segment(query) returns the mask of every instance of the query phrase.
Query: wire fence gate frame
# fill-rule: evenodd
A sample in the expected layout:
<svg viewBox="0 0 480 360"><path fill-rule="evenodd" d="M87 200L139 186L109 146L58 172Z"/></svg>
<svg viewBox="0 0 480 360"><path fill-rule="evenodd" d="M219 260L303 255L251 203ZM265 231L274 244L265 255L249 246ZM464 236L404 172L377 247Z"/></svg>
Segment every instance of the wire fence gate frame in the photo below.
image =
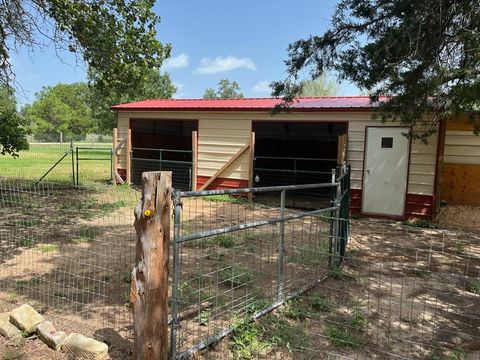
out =
<svg viewBox="0 0 480 360"><path fill-rule="evenodd" d="M192 181L193 161L193 150L153 148L139 147L132 147L132 156L131 160L132 168L132 179L133 183L140 183L141 174L146 171L173 171L175 175L172 180L174 188L185 190L191 190L193 187Z"/></svg>
<svg viewBox="0 0 480 360"><path fill-rule="evenodd" d="M226 336L234 330L236 320L249 317L255 319L271 311L325 279L328 269L339 266L347 244L349 222L348 215L350 172L349 164L332 169L330 183L203 191L173 191L174 221L171 311L170 330L170 359L184 359ZM310 211L288 209L285 204L288 194L322 188L331 190L331 201L330 206ZM247 203L244 197L263 193L279 193L279 205ZM204 199L229 196L233 202L199 210L197 199ZM222 222L222 211L232 214L239 211L234 223ZM248 210L234 209L236 204L247 204ZM211 220L209 224L203 217L206 212Z"/></svg>

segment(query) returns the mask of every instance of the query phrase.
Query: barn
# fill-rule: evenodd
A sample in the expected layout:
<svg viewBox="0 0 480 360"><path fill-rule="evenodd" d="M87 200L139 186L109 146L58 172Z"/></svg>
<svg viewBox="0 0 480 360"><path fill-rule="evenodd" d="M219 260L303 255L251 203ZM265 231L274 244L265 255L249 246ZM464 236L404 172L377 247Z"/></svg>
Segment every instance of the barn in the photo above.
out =
<svg viewBox="0 0 480 360"><path fill-rule="evenodd" d="M288 111L272 116L271 109L281 100L273 98L217 99L168 99L148 100L112 106L117 112L117 128L114 132L114 145L116 149L115 172L129 182L138 183L142 171L155 170L172 170L174 187L186 190L215 189L256 186L296 184L330 181L332 168L344 161L351 165L351 213L398 219L417 217L433 219L439 211L442 189L446 186L442 176L445 132L444 125L440 126L438 132L430 137L428 144L408 139L404 134L411 129L396 123L380 123L372 120L372 105L368 97L329 97L299 98Z"/></svg>

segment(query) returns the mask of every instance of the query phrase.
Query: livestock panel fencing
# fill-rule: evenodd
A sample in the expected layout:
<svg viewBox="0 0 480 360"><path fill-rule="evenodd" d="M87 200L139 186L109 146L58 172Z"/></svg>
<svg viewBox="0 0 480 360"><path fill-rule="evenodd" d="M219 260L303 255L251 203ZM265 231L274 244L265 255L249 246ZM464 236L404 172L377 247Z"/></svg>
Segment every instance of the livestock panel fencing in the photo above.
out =
<svg viewBox="0 0 480 360"><path fill-rule="evenodd" d="M328 275L329 269L339 266L348 238L348 203L349 189L349 166L342 166L332 172L332 181L327 183L303 185L204 191L174 192L174 227L171 314L171 358L185 358L217 341L231 332L239 319L260 317L314 286ZM327 207L309 211L285 208L286 198L292 192L310 191L329 188L332 195L331 204ZM269 199L278 199L272 202L251 202L246 199L267 194ZM347 206L346 212L341 206ZM347 218L340 218L341 213Z"/></svg>

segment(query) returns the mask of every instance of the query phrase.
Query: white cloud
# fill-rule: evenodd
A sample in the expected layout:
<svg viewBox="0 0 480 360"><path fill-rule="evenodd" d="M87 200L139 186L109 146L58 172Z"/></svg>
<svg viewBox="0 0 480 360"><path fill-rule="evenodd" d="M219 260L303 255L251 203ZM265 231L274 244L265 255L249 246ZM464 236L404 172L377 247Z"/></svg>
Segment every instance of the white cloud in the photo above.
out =
<svg viewBox="0 0 480 360"><path fill-rule="evenodd" d="M209 58L204 58L201 60L201 64L196 70L197 73L204 74L210 74L226 72L241 68L252 70L256 69L254 62L248 57L243 58L239 58L234 56L229 56L225 57L218 57L213 60Z"/></svg>
<svg viewBox="0 0 480 360"><path fill-rule="evenodd" d="M173 83L177 90L173 96L173 98L179 99L180 98L184 98L186 94L183 92L184 86L184 84L179 82L175 82Z"/></svg>
<svg viewBox="0 0 480 360"><path fill-rule="evenodd" d="M189 56L184 53L180 54L180 55L166 59L163 65L163 69L166 70L188 67L189 63Z"/></svg>
<svg viewBox="0 0 480 360"><path fill-rule="evenodd" d="M269 85L270 85L270 82L266 80L264 81L260 81L256 83L253 87L253 91L255 92L262 93L266 93L270 94L272 91L272 90Z"/></svg>

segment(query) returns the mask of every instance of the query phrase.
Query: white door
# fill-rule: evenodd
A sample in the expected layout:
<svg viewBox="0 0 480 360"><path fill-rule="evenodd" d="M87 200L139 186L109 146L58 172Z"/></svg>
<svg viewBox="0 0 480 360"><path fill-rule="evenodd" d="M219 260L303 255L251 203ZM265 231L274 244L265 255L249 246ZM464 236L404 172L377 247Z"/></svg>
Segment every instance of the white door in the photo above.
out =
<svg viewBox="0 0 480 360"><path fill-rule="evenodd" d="M408 132L409 128L389 127L367 127L364 172L362 210L365 213L378 214L396 216L403 216L405 202L409 152L409 139L403 134Z"/></svg>

